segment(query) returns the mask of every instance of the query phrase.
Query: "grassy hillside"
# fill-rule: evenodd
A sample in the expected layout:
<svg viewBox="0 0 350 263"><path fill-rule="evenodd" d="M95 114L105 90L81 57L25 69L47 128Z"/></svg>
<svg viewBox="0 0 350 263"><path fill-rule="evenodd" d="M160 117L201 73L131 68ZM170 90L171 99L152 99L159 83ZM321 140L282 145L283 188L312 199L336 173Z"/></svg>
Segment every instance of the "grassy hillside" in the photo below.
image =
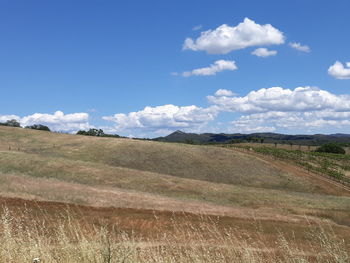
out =
<svg viewBox="0 0 350 263"><path fill-rule="evenodd" d="M62 134L17 128L0 127L0 261L15 262L39 257L45 262L120 262L120 258L126 262L289 262L289 258L296 262L347 262L350 232L350 193L338 186L310 175L290 164L274 160L267 160L247 152L217 147L177 144L114 138L103 138Z"/></svg>
<svg viewBox="0 0 350 263"><path fill-rule="evenodd" d="M240 152L216 147L174 144L126 139L102 138L62 134L8 127L0 127L0 192L9 196L19 196L25 198L38 198L42 200L54 200L91 205L139 207L155 209L185 210L191 212L199 210L204 212L240 214L254 213L248 209L259 209L262 219L272 211L280 215L291 213L301 215L305 213L330 218L339 223L350 224L347 219L350 209L350 200L347 194L333 186L312 180L305 176L298 176L259 158ZM239 212L231 207L245 208Z"/></svg>
<svg viewBox="0 0 350 263"><path fill-rule="evenodd" d="M13 170L20 169L34 173L40 172L41 169L49 169L56 163L65 162L69 166L66 170L71 171L70 161L79 161L89 163L105 165L107 170L111 167L128 168L141 171L145 171L185 178L202 180L219 183L236 184L274 189L278 188L305 191L305 183L297 180L291 180L291 176L274 168L265 162L244 154L214 147L171 144L147 141L142 141L127 139L101 138L52 133L15 128L0 127L0 149L2 149L2 169ZM19 168L17 163L22 162ZM56 171L55 167L50 170ZM44 164L50 162L49 166ZM95 177L90 179L94 181Z"/></svg>

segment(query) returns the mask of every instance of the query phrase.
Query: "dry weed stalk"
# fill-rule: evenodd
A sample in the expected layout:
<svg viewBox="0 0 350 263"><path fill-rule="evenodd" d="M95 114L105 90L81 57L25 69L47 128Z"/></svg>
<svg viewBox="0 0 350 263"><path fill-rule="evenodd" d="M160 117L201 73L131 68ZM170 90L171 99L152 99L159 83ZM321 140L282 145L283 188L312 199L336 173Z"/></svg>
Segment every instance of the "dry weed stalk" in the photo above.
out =
<svg viewBox="0 0 350 263"><path fill-rule="evenodd" d="M41 217L35 216L28 210L24 210L21 215L13 213L5 207L2 212L0 227L0 262L32 262L36 258L45 263L57 262L64 263L86 262L91 263L102 262L106 263L127 262L245 262L253 263L272 262L289 262L293 263L310 262L335 262L342 263L349 262L349 257L344 240L338 239L330 228L319 225L315 227L311 225L308 237L310 241L310 247L307 251L293 243L293 239L287 239L281 232L275 248L268 246L264 236L260 231L261 226L257 225L257 234L254 238L247 233L233 229L221 229L218 223L214 218L201 217L200 224L195 225L190 223L185 226L183 222L191 222L191 220L178 219L175 215L172 219L172 230L148 238L135 236L119 230L118 226L101 227L82 224L67 212L62 218L53 225L45 215L44 210Z"/></svg>

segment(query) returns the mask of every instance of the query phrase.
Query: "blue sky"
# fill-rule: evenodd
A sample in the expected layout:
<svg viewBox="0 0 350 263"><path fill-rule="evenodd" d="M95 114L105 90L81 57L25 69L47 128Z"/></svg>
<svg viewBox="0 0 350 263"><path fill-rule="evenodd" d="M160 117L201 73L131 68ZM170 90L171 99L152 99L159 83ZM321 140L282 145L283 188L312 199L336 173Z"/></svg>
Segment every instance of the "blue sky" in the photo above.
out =
<svg viewBox="0 0 350 263"><path fill-rule="evenodd" d="M130 136L153 137L166 134L178 129L191 132L259 132L266 131L286 133L350 133L350 68L349 1L307 1L303 0L283 1L163 1L65 1L34 1L0 0L0 88L1 92L0 121L12 118L18 119L22 125L42 123L53 129L68 132L95 127L102 128L107 132Z"/></svg>

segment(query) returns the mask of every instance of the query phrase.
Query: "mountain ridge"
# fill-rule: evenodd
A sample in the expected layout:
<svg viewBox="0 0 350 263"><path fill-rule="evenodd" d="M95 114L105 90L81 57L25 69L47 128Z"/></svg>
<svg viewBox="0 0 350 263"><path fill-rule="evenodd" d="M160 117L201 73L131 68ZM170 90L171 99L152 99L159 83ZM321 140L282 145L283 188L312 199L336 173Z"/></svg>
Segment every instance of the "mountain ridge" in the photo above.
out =
<svg viewBox="0 0 350 263"><path fill-rule="evenodd" d="M196 143L199 144L223 143L252 142L257 142L278 143L291 144L289 143L304 145L318 145L331 142L343 144L350 145L350 134L339 133L333 134L315 134L311 135L305 134L298 134L294 135L266 132L268 133L253 133L249 134L235 133L231 134L221 133L203 133L199 134L195 133L188 133L178 130L166 136L154 138L155 141L170 142Z"/></svg>

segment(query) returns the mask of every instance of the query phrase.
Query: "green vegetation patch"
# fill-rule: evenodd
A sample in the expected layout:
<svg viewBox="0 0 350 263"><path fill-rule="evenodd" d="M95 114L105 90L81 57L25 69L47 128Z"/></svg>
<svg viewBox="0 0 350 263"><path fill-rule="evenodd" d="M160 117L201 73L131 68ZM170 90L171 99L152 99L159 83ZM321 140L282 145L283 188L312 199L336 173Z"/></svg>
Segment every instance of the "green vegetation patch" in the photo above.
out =
<svg viewBox="0 0 350 263"><path fill-rule="evenodd" d="M282 160L289 161L297 165L301 166L310 171L327 175L340 180L350 183L350 178L345 176L345 171L350 171L350 155L323 152L321 151L312 151L308 152L297 150L291 150L271 147L265 146L242 146L236 145L236 147L244 148L248 150L250 149L254 151L265 155L269 155Z"/></svg>
<svg viewBox="0 0 350 263"><path fill-rule="evenodd" d="M316 152L331 153L340 154L344 154L346 153L344 149L340 146L334 143L329 143L321 146L316 149Z"/></svg>

